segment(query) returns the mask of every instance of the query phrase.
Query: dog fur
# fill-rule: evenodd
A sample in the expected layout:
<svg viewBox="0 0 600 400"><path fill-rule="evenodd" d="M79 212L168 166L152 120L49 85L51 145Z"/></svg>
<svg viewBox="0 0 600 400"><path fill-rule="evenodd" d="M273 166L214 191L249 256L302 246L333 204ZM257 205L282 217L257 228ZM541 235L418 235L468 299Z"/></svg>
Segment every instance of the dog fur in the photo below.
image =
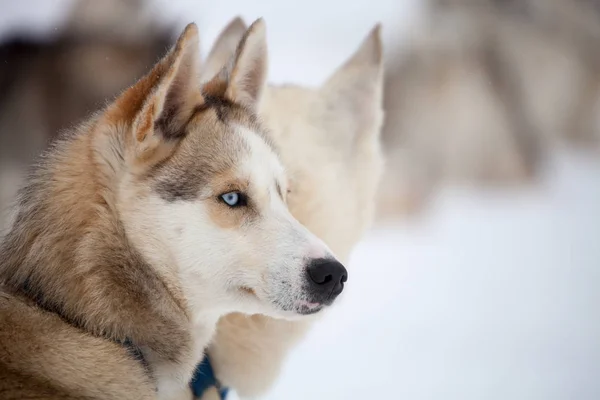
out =
<svg viewBox="0 0 600 400"><path fill-rule="evenodd" d="M355 54L317 90L295 86L267 86L260 108L260 114L270 129L290 179L289 208L293 215L312 232L325 241L341 260L347 260L351 250L371 223L374 212L374 199L383 166L383 159L379 140L382 120L383 59L379 25L368 36ZM255 397L267 391L279 375L282 364L292 347L302 339L314 321L301 321L291 322L259 315L249 316L238 312L222 318L208 351L218 379L223 385L234 388L241 397ZM203 72L205 77L212 75L229 55L246 28L243 21L237 17L222 31L207 59ZM210 394L203 397L209 400Z"/></svg>
<svg viewBox="0 0 600 400"><path fill-rule="evenodd" d="M8 398L38 397L51 398L147 399L190 398L188 383L220 316L233 312L267 315L276 318L304 318L330 305L343 287L346 275L339 275L341 288L324 296L306 271L317 260L335 261L327 245L292 217L286 203L288 182L277 152L256 116L266 77L266 45L264 24L260 19L247 30L226 66L201 87L198 78L199 54L197 28L190 23L171 51L147 75L71 135L57 142L35 169L19 199L16 219L0 250L0 320L0 385L0 392ZM134 358L121 343L128 341L143 354L145 364ZM228 206L221 195L234 193L241 202ZM356 131L355 144L368 139Z"/></svg>

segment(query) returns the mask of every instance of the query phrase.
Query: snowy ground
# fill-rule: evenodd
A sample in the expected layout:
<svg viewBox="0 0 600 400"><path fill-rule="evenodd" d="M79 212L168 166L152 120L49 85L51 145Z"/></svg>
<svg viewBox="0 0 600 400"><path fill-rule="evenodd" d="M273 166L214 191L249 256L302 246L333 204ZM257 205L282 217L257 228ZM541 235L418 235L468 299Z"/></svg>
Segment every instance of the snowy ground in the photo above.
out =
<svg viewBox="0 0 600 400"><path fill-rule="evenodd" d="M600 163L563 154L541 185L525 193L449 191L444 193L422 222L376 228L356 250L350 266L350 279L345 300L316 326L309 338L294 352L278 384L268 399L400 399L473 400L600 399L600 242Z"/></svg>
<svg viewBox="0 0 600 400"><path fill-rule="evenodd" d="M311 399L503 400L600 399L600 163L565 153L556 159L540 186L524 192L481 192L446 190L421 221L390 224L374 229L356 249L350 268L351 277L344 301L329 313L291 357L278 384L266 399L280 400ZM418 9L416 0L304 1L300 2L224 0L217 3L192 0L173 2L157 0L161 4L170 4L164 19L199 22L205 52L220 29L235 15L242 14L249 23L254 17L265 16L269 31L272 81L317 85L353 51L374 22L383 20L386 42L393 40L406 28ZM0 9L14 12L0 14L0 33L25 22L39 24L39 32L51 33L61 17L60 6L70 1L29 0L27 8L14 1L0 0Z"/></svg>

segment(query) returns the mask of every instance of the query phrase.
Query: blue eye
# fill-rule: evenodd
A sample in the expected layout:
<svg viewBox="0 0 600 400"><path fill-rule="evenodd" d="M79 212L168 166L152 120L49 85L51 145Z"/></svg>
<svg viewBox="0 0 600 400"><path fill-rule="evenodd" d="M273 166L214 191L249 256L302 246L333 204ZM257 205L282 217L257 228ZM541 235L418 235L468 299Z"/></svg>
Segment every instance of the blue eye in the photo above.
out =
<svg viewBox="0 0 600 400"><path fill-rule="evenodd" d="M244 195L242 193L236 192L230 192L223 194L220 196L221 200L231 207L237 207L242 206L246 204Z"/></svg>

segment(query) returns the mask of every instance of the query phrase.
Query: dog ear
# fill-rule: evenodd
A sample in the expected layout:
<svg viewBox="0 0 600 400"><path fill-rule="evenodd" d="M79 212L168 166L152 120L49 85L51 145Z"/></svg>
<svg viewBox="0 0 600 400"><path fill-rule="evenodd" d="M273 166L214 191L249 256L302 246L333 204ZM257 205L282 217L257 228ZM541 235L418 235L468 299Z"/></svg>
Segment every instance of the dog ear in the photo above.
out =
<svg viewBox="0 0 600 400"><path fill-rule="evenodd" d="M335 72L320 89L321 95L329 103L331 111L344 114L353 121L351 130L359 134L365 132L378 132L382 121L383 113L383 52L380 32L381 28L378 23L372 30L352 57Z"/></svg>
<svg viewBox="0 0 600 400"><path fill-rule="evenodd" d="M130 127L125 142L129 161L146 164L153 164L168 156L185 133L185 127L193 112L195 106L202 103L202 97L199 88L198 76L199 60L199 49L198 30L195 24L189 24L166 56L158 62L150 72L133 86L125 91L109 108L107 114L113 123L120 123Z"/></svg>
<svg viewBox="0 0 600 400"><path fill-rule="evenodd" d="M226 64L235 52L238 44L244 35L248 28L244 21L240 17L236 17L223 29L217 38L202 68L201 82L206 82L215 76Z"/></svg>
<svg viewBox="0 0 600 400"><path fill-rule="evenodd" d="M240 41L234 53L225 66L217 74L214 78L203 86L202 91L205 96L212 96L221 97L227 100L245 107L255 113L266 82L268 62L265 25L262 19L258 19L248 29Z"/></svg>

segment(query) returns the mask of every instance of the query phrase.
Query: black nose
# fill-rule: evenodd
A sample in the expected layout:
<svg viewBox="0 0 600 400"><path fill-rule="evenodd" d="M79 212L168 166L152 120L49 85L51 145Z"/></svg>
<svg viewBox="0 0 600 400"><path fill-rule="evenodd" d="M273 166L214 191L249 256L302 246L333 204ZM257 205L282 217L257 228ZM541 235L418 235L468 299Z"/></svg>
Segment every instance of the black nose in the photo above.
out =
<svg viewBox="0 0 600 400"><path fill-rule="evenodd" d="M347 280L348 274L346 268L338 261L331 259L314 259L309 264L307 269L311 286L311 290L318 299L320 301L332 300L343 291L344 284Z"/></svg>

